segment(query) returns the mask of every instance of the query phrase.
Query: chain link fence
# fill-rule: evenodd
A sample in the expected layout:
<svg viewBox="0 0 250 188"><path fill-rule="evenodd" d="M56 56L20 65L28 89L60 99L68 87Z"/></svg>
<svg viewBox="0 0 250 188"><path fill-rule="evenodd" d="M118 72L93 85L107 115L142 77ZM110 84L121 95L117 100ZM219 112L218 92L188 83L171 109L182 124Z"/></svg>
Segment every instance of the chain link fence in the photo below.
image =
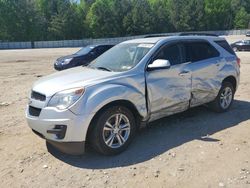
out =
<svg viewBox="0 0 250 188"><path fill-rule="evenodd" d="M45 41L25 42L0 42L0 49L21 49L40 48L52 48L73 47L83 47L88 45L97 44L114 44L114 45L124 41L137 38L141 38L146 36L148 35L141 35L139 36L122 37L112 38L91 39L74 40L70 40L52 41ZM248 30L227 30L225 31L201 31L201 33L209 33L219 35L245 35ZM175 35L179 33L160 33L162 34L157 34L160 35Z"/></svg>

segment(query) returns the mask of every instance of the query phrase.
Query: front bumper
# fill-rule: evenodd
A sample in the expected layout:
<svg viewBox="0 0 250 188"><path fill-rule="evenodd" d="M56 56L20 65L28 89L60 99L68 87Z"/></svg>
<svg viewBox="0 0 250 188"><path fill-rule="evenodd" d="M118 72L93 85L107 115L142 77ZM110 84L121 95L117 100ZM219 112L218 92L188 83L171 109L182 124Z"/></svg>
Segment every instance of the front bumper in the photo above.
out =
<svg viewBox="0 0 250 188"><path fill-rule="evenodd" d="M69 110L60 111L55 108L50 107L46 107L41 110L39 116L32 116L29 111L29 106L27 106L26 113L26 118L29 126L36 134L45 139L51 144L63 152L71 154L82 154L84 151L84 145L86 138L88 128L93 115L89 114L83 115L76 115Z"/></svg>
<svg viewBox="0 0 250 188"><path fill-rule="evenodd" d="M54 69L58 71L64 70L64 67L60 64L54 63Z"/></svg>
<svg viewBox="0 0 250 188"><path fill-rule="evenodd" d="M74 155L80 155L84 154L85 148L85 142L56 142L49 140L47 140L47 143L51 145L60 151L67 154Z"/></svg>

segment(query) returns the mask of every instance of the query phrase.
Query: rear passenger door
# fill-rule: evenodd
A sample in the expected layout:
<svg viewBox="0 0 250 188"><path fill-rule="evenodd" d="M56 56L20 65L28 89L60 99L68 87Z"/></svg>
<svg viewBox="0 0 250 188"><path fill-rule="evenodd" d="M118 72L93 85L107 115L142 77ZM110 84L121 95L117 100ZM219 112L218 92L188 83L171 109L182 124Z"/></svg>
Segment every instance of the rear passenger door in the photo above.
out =
<svg viewBox="0 0 250 188"><path fill-rule="evenodd" d="M186 41L183 43L185 50L186 62L190 62L188 65L188 69L192 72L192 76L191 97L190 106L196 106L212 101L217 95L220 88L220 83L218 79L219 63L221 59L220 54L208 41L202 40L193 40L191 41Z"/></svg>

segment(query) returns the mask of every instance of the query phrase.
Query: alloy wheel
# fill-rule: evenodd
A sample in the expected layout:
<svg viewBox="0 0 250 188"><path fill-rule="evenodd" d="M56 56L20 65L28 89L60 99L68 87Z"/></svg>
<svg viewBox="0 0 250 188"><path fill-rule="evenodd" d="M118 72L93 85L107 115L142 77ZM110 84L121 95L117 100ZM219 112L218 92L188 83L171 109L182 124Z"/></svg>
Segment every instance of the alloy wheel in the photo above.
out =
<svg viewBox="0 0 250 188"><path fill-rule="evenodd" d="M113 115L105 122L103 130L103 139L106 145L111 148L118 148L125 144L129 137L130 133L131 127L128 117L121 113L118 113Z"/></svg>
<svg viewBox="0 0 250 188"><path fill-rule="evenodd" d="M233 93L231 88L229 87L225 87L221 93L220 98L220 104L223 109L227 109L230 105L232 101L233 97Z"/></svg>

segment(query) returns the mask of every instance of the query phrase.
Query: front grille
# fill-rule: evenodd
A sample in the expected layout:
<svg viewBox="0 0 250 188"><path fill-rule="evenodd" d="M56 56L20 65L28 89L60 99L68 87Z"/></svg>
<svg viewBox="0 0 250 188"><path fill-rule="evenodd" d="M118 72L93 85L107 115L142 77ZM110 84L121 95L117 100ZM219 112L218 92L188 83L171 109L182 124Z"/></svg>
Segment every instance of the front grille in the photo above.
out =
<svg viewBox="0 0 250 188"><path fill-rule="evenodd" d="M37 100L41 101L45 101L46 100L46 96L37 92L33 91L31 93L31 98Z"/></svg>
<svg viewBox="0 0 250 188"><path fill-rule="evenodd" d="M34 108L36 107L29 106L29 114L32 116L36 116L37 118L40 114L41 112L41 109L39 108Z"/></svg>

